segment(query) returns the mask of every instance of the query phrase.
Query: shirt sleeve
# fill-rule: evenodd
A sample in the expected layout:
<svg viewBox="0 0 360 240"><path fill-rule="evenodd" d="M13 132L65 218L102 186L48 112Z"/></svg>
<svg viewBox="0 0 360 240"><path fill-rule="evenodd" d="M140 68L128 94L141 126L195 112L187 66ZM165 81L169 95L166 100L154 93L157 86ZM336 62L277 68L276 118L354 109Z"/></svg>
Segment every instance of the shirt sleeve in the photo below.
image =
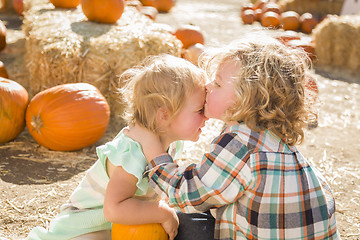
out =
<svg viewBox="0 0 360 240"><path fill-rule="evenodd" d="M143 179L143 174L148 163L147 162L145 157L139 144L128 137L121 132L121 133L111 141L101 146L96 149L98 157L103 164L106 170L105 162L106 158L115 166L121 166L124 170L130 174L134 175L138 180L136 184L137 188L136 195L142 195L146 194L148 187L148 179Z"/></svg>
<svg viewBox="0 0 360 240"><path fill-rule="evenodd" d="M149 164L150 171L149 173L150 185L159 193L163 192L167 194L170 206L176 207L184 212L203 212L209 209L229 204L236 201L243 194L243 190L249 185L252 180L251 171L247 163L250 155L248 149L239 139L236 133L224 133L213 140L210 146L210 152L205 154L199 164L194 164L184 167L179 167L168 154L161 155L154 159Z"/></svg>

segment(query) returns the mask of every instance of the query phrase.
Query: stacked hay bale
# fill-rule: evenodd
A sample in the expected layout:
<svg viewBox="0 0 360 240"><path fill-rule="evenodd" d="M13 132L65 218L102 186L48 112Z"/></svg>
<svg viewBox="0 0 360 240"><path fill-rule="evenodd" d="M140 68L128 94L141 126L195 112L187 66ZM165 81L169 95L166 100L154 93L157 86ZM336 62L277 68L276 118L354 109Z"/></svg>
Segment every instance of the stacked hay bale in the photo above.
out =
<svg viewBox="0 0 360 240"><path fill-rule="evenodd" d="M318 1L310 0L279 0L278 3L283 11L288 11L290 10L298 12L300 14L307 12L318 15L320 18L327 15L328 14L340 14L344 0L316 0Z"/></svg>
<svg viewBox="0 0 360 240"><path fill-rule="evenodd" d="M95 85L108 100L112 115L112 123L122 123L121 116L123 108L116 90L122 85L117 78L127 69L141 62L146 56L164 53L180 56L181 42L160 25L154 23L148 18L138 12L134 7L126 6L123 14L116 24L103 24L87 21L80 8L74 9L55 9L53 5L44 0L31 0L26 3L26 9L23 27L26 38L26 63L29 74L29 92L31 96L47 88L64 83L85 82Z"/></svg>
<svg viewBox="0 0 360 240"><path fill-rule="evenodd" d="M360 83L360 15L346 15L342 16L330 15L315 28L313 32L315 43L315 49L317 57L316 68L332 73L336 76L347 78L351 80L354 80Z"/></svg>

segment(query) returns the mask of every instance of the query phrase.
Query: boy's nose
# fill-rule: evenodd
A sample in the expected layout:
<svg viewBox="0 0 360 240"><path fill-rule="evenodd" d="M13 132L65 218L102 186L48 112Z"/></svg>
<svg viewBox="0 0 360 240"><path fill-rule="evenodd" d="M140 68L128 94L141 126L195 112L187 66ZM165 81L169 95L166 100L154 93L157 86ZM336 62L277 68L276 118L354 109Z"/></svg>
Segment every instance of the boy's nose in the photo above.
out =
<svg viewBox="0 0 360 240"><path fill-rule="evenodd" d="M205 86L206 92L209 92L211 87L211 82L207 83Z"/></svg>

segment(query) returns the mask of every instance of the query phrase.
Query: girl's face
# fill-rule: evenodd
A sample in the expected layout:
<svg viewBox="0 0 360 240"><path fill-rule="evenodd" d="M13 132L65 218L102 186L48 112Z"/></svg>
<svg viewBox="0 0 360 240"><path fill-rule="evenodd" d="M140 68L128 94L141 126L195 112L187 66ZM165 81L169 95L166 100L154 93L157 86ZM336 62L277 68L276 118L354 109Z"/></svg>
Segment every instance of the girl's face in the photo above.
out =
<svg viewBox="0 0 360 240"><path fill-rule="evenodd" d="M207 93L205 105L205 116L209 118L213 118L223 120L224 114L228 108L234 104L236 100L235 88L234 79L237 73L239 68L238 63L231 61L227 61L220 65L218 69L214 80L206 86Z"/></svg>
<svg viewBox="0 0 360 240"><path fill-rule="evenodd" d="M203 108L204 110L205 94L205 89L197 89L192 95L188 96L184 105L178 114L169 123L168 128L166 131L167 138L170 138L171 141L180 140L186 140L197 141L201 132L201 128L205 126L205 122L207 119L204 115Z"/></svg>

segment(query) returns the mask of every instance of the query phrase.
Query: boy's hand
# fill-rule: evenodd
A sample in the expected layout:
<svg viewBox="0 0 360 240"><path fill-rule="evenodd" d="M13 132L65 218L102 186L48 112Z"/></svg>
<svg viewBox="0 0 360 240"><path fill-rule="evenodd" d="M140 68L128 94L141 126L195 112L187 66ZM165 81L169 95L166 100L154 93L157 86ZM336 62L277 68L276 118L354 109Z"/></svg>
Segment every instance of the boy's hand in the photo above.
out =
<svg viewBox="0 0 360 240"><path fill-rule="evenodd" d="M176 236L178 232L179 222L179 220L175 210L169 207L166 203L162 203L161 206L167 213L167 217L164 222L161 222L161 224L165 231L169 236L169 240L173 240Z"/></svg>
<svg viewBox="0 0 360 240"><path fill-rule="evenodd" d="M146 158L149 162L156 157L161 154L166 152L164 149L164 147L161 142L159 136L147 129L142 127L137 124L131 125L129 130L125 130L124 133L129 137L140 144L142 148L144 154Z"/></svg>

